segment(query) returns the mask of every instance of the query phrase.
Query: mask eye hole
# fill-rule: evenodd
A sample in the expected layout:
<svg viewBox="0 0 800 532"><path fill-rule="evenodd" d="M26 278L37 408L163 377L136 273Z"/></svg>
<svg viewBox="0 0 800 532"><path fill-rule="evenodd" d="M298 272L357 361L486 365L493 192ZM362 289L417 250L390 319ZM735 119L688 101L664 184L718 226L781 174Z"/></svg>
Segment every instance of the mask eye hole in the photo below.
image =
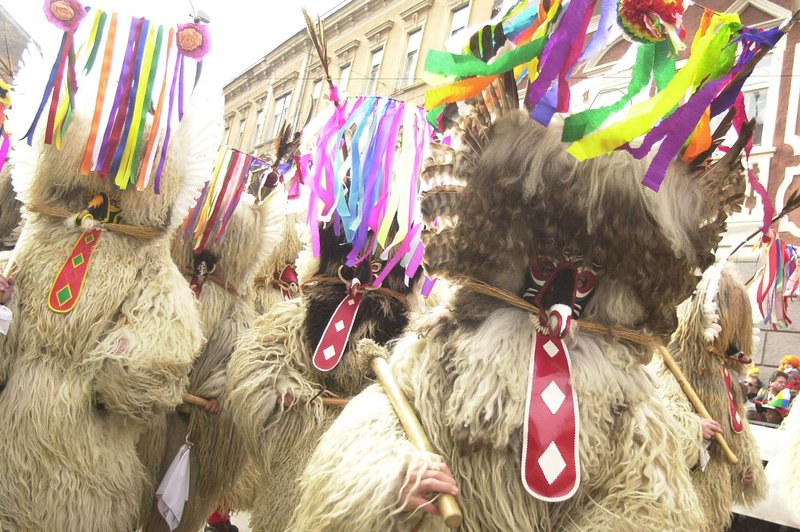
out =
<svg viewBox="0 0 800 532"><path fill-rule="evenodd" d="M279 184L280 178L278 174L274 171L271 171L266 177L264 184L265 188L273 189Z"/></svg>
<svg viewBox="0 0 800 532"><path fill-rule="evenodd" d="M371 273L376 274L380 273L383 268L383 265L381 261L372 261L370 266L371 268Z"/></svg>
<svg viewBox="0 0 800 532"><path fill-rule="evenodd" d="M737 357L741 351L738 346L734 344L730 344L727 349L725 353L727 357Z"/></svg>

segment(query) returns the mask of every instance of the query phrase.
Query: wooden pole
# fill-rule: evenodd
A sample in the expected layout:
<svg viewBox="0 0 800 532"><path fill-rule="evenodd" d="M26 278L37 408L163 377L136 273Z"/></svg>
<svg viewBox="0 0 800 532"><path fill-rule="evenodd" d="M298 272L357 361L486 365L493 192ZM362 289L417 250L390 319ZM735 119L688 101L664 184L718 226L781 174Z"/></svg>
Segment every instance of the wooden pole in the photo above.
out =
<svg viewBox="0 0 800 532"><path fill-rule="evenodd" d="M699 415L705 419L713 419L703 404L701 400L678 365L674 360L667 349L662 346L658 346L658 350L664 362L673 375ZM716 442L719 444L725 455L728 462L732 465L738 464L739 460L735 454L730 448L721 433L715 433L714 437Z"/></svg>
<svg viewBox="0 0 800 532"><path fill-rule="evenodd" d="M376 355L370 361L370 366L383 387L404 429L410 442L416 447L421 450L433 453L433 448L408 400L396 382L385 359ZM456 529L461 525L463 518L456 498L450 494L441 493L436 500L438 508L447 527L451 529Z"/></svg>

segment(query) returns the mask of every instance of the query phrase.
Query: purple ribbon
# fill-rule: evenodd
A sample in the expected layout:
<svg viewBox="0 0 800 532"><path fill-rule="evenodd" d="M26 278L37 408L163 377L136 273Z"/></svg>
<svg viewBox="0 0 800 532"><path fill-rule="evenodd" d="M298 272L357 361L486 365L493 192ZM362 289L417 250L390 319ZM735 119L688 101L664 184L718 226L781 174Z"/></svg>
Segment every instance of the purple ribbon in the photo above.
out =
<svg viewBox="0 0 800 532"><path fill-rule="evenodd" d="M132 58L138 20L133 16L129 31L129 35L123 60L123 65L118 86L108 119L104 132L97 160L96 168L100 169L104 167L106 158L110 149L109 142L124 94L127 85L133 63Z"/></svg>
<svg viewBox="0 0 800 532"><path fill-rule="evenodd" d="M179 73L178 101L178 121L182 120L184 113L184 55L179 53L180 60Z"/></svg>
<svg viewBox="0 0 800 532"><path fill-rule="evenodd" d="M601 0L601 13L597 30L595 31L586 47L580 57L578 61L584 61L589 59L604 48L609 36L611 29L614 27L616 18L616 10L617 2L614 0Z"/></svg>
<svg viewBox="0 0 800 532"><path fill-rule="evenodd" d="M115 175L118 171L130 132L133 118L135 111L135 102L140 82L147 80L141 80L141 68L145 50L150 21L145 19L136 44L136 53L131 82L125 120L122 131L122 135L113 158L110 170L110 175Z"/></svg>
<svg viewBox="0 0 800 532"><path fill-rule="evenodd" d="M168 109L166 120L167 126L160 154L154 181L154 192L160 195L160 181L165 162L168 145L171 133L172 115L176 83L178 75L178 70L182 56L179 52L176 56L169 96Z"/></svg>
<svg viewBox="0 0 800 532"><path fill-rule="evenodd" d="M28 130L22 139L27 139L27 143L30 147L32 144L33 134L49 97L53 90L58 69L58 59L53 65L47 84L44 91L42 99L32 122ZM65 45L67 41L67 32L64 32L60 48L57 57L61 57Z"/></svg>
<svg viewBox="0 0 800 532"><path fill-rule="evenodd" d="M197 222L203 204L204 204L209 191L209 185L210 181L206 181L200 196L192 210L190 212L190 218L187 223L182 236L183 240L187 240L189 236L193 231Z"/></svg>
<svg viewBox="0 0 800 532"><path fill-rule="evenodd" d="M560 73L563 78L571 68L571 55L576 59L582 45L586 27L596 0L572 0L561 17L557 28L548 41L542 54L542 60L539 75L531 84L528 95L528 102L534 108L545 94Z"/></svg>
<svg viewBox="0 0 800 532"><path fill-rule="evenodd" d="M702 87L682 106L659 124L660 134L664 139L649 167L643 179L643 184L655 191L659 190L665 176L667 168L694 130L693 124L699 123L705 111L719 91L739 70L734 68L728 76L707 83Z"/></svg>
<svg viewBox="0 0 800 532"><path fill-rule="evenodd" d="M3 169L10 146L10 142L8 134L2 133L2 145L0 145L0 172Z"/></svg>

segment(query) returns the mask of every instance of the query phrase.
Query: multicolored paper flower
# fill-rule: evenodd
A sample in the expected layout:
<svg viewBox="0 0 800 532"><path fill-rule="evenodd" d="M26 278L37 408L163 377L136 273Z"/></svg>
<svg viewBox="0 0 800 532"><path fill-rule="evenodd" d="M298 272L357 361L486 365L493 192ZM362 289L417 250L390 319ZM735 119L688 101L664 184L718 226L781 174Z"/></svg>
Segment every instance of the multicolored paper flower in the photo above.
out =
<svg viewBox="0 0 800 532"><path fill-rule="evenodd" d="M209 51L210 44L209 35L209 29L206 24L192 23L187 23L183 24L179 24L176 36L177 47L182 54L188 57L198 60L202 59Z"/></svg>
<svg viewBox="0 0 800 532"><path fill-rule="evenodd" d="M635 40L645 42L653 42L665 40L681 26L681 19L684 11L683 0L619 0L617 13L619 23L625 33Z"/></svg>
<svg viewBox="0 0 800 532"><path fill-rule="evenodd" d="M74 30L79 24L86 14L86 10L78 0L45 0L44 5L44 11L47 19L56 26L65 31Z"/></svg>

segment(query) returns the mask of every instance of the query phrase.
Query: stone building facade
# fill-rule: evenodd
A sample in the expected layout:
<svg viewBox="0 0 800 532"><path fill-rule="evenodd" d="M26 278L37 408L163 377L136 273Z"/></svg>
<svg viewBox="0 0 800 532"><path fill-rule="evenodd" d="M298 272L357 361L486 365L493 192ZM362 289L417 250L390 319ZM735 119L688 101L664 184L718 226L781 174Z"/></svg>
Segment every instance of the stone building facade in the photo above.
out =
<svg viewBox="0 0 800 532"><path fill-rule="evenodd" d="M420 78L427 49L443 49L451 37L468 27L488 20L499 2L492 0L352 0L338 10L323 16L331 75L344 94L365 94L389 96L422 104L425 85ZM328 90L323 78L322 68L304 28L299 28L295 34L225 86L225 108L226 142L231 146L261 155L267 155L280 124L285 120L295 128L300 129L311 116L328 103Z"/></svg>

